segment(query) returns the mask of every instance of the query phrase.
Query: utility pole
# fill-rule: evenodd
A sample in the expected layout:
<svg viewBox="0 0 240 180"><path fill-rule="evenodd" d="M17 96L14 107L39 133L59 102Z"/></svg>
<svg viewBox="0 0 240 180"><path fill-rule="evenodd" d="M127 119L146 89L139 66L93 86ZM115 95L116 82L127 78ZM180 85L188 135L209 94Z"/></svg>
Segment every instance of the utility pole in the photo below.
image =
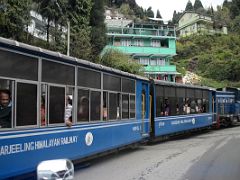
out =
<svg viewBox="0 0 240 180"><path fill-rule="evenodd" d="M71 55L70 54L70 20L69 22L68 18L66 18L67 20L67 56ZM58 0L53 0L56 4L59 10L63 17L64 17L62 10L62 9L57 1Z"/></svg>

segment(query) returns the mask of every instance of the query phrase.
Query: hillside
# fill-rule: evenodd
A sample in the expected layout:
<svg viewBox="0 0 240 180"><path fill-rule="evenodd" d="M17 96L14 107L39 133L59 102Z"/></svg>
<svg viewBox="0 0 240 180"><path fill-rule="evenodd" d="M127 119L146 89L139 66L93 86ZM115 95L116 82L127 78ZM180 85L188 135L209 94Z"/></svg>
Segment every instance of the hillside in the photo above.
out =
<svg viewBox="0 0 240 180"><path fill-rule="evenodd" d="M203 78L202 83L204 85L209 85L219 87L227 85L240 87L240 36L236 34L231 34L229 35L203 35L193 36L181 39L177 41L177 56L175 56L173 62L177 65L178 71L184 74L187 70L195 73Z"/></svg>

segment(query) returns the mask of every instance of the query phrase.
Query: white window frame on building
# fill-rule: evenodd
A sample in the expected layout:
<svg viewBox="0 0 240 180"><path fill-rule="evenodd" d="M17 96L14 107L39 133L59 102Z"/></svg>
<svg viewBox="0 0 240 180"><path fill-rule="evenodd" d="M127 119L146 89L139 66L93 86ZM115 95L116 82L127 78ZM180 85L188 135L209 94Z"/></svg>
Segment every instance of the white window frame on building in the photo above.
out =
<svg viewBox="0 0 240 180"><path fill-rule="evenodd" d="M140 64L145 65L149 65L149 58L147 57L140 57L139 60Z"/></svg>
<svg viewBox="0 0 240 180"><path fill-rule="evenodd" d="M121 41L121 45L124 46L131 46L131 39L122 39Z"/></svg>
<svg viewBox="0 0 240 180"><path fill-rule="evenodd" d="M161 45L160 40L152 40L151 43L152 47L160 47Z"/></svg>
<svg viewBox="0 0 240 180"><path fill-rule="evenodd" d="M141 39L135 39L135 46L144 46L143 40Z"/></svg>

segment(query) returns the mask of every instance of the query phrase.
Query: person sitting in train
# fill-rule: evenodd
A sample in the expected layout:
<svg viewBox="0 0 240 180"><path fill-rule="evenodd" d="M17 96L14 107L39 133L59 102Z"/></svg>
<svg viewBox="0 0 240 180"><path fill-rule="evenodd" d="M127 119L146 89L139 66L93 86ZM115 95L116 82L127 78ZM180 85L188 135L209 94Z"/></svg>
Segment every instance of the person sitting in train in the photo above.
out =
<svg viewBox="0 0 240 180"><path fill-rule="evenodd" d="M69 127L73 126L72 125L72 95L71 97L70 95L66 97L66 103L65 112L65 116L64 121L65 119L65 124Z"/></svg>
<svg viewBox="0 0 240 180"><path fill-rule="evenodd" d="M0 90L0 128L11 128L11 111L12 107L10 98L11 94L10 96L10 91L8 90Z"/></svg>

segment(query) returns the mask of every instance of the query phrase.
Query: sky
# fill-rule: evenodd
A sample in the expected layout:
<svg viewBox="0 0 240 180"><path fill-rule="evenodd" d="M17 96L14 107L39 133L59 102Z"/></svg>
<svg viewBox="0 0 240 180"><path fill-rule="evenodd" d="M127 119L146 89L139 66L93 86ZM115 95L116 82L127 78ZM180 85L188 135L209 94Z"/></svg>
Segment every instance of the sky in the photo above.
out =
<svg viewBox="0 0 240 180"><path fill-rule="evenodd" d="M184 11L188 0L135 0L138 5L144 7L142 8L147 9L150 5L156 16L156 12L158 8L159 10L161 15L164 20L171 20L174 10L175 10L178 12ZM203 7L207 8L208 7L212 5L215 10L217 6L218 5L223 5L221 4L225 1L223 0L201 0ZM192 4L194 5L195 0L191 0Z"/></svg>

